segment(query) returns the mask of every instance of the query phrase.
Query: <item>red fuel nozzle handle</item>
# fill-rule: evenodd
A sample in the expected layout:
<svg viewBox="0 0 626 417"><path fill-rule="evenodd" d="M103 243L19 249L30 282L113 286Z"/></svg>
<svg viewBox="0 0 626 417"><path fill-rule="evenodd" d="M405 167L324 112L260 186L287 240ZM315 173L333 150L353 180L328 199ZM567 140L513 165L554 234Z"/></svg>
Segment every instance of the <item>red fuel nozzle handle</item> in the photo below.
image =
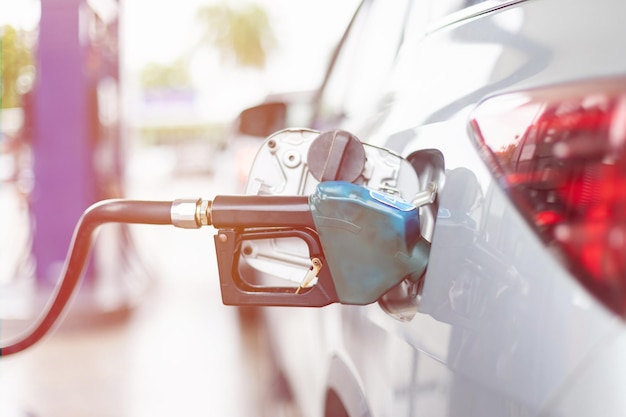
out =
<svg viewBox="0 0 626 417"><path fill-rule="evenodd" d="M307 196L217 196L213 201L210 211L210 223L217 228L241 228L245 229L252 228L282 227L297 228L315 228L315 226Z"/></svg>
<svg viewBox="0 0 626 417"><path fill-rule="evenodd" d="M222 298L224 305L298 306L321 307L338 301L332 277L328 268L322 268L317 276L318 280L316 285L298 293L294 287L278 287L253 284L246 270L239 270L239 264L242 248L242 242L251 240L297 238L305 242L308 247L310 257L321 259L322 264L326 261L317 234L308 196L260 196L245 195L241 196L217 196L207 209L207 222L219 229L215 240Z"/></svg>

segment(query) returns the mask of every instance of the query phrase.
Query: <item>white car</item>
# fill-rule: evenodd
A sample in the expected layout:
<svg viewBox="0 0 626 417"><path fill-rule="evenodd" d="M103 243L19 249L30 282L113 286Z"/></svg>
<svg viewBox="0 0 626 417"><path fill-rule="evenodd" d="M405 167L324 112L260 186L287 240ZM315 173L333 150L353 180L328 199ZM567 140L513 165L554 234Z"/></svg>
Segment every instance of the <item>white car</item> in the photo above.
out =
<svg viewBox="0 0 626 417"><path fill-rule="evenodd" d="M427 268L416 289L396 287L374 303L366 305L331 305L321 308L270 307L264 310L264 322L281 385L301 416L397 417L401 416L526 417L626 416L626 125L626 3L616 0L497 0L481 1L417 0L393 2L364 1L370 7L390 8L407 7L403 21L389 20L389 30L399 30L399 49L389 41L390 55L379 60L390 68L379 83L368 82L339 94L323 91L329 102L319 104L318 115L335 106L334 127L348 130L365 143L395 151L415 167L419 176L426 176L439 185L436 201L429 206L436 215L423 217L422 234L431 244ZM370 69L366 64L350 71L345 80L366 79ZM366 43L359 46L363 55L375 61Z"/></svg>

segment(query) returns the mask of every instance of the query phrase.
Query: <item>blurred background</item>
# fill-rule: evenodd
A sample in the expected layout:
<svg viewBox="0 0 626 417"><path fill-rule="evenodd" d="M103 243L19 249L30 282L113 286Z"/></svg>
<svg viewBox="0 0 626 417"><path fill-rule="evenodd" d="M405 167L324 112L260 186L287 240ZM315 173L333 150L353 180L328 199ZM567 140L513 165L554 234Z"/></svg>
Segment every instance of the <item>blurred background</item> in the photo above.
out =
<svg viewBox="0 0 626 417"><path fill-rule="evenodd" d="M57 283L75 224L86 207L99 200L118 197L162 200L239 193L260 138L242 137L236 129L241 110L280 97L302 102L301 112L292 111L287 119L290 126L307 123L307 101L322 82L334 49L358 5L356 1L218 0L0 0L1 69L0 140L0 339L4 342L24 331L38 316ZM264 394L258 383L264 360L255 340L241 331L241 313L221 304L212 230L180 230L172 227L107 225L101 229L92 259L64 321L54 333L26 352L0 360L0 416L156 416L177 414L247 416L263 415Z"/></svg>

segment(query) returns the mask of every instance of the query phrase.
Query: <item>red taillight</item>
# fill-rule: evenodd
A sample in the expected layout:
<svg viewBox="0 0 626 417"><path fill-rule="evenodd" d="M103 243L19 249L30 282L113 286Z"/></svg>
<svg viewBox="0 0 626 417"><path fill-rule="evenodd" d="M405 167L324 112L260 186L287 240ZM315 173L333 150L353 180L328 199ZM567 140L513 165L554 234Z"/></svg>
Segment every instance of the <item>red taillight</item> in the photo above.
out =
<svg viewBox="0 0 626 417"><path fill-rule="evenodd" d="M476 138L497 177L530 223L547 244L560 249L567 266L583 285L613 311L626 318L626 78L596 81L494 97L481 103L473 114L470 124Z"/></svg>

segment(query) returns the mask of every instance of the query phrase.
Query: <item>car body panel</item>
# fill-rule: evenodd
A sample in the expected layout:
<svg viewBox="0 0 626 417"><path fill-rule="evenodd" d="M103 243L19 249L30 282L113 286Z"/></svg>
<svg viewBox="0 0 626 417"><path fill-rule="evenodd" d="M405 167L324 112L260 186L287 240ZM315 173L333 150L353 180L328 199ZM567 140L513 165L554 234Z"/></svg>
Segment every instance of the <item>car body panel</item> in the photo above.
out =
<svg viewBox="0 0 626 417"><path fill-rule="evenodd" d="M624 393L626 389L626 363L622 360L626 347L626 335L621 327L607 335L604 343L600 344L585 362L577 369L568 382L566 389L562 390L553 400L548 415L554 416L601 415L607 417L616 417L623 416L626 409L626 397Z"/></svg>
<svg viewBox="0 0 626 417"><path fill-rule="evenodd" d="M328 387L336 391L352 415L393 416L550 416L623 415L625 409L618 387L624 388L624 372L614 371L626 367L623 351L626 325L586 292L536 235L489 172L470 135L468 121L473 109L488 97L526 89L626 74L626 55L621 53L625 37L626 4L618 1L532 0L512 2L488 2L458 12L414 31L404 42L396 70L376 112L355 132L363 140L407 155L419 149L439 149L446 162L446 182L439 196L440 207L418 313L410 322L400 322L377 306L330 306L320 310L267 308L269 330L304 416L323 416L323 403ZM415 2L412 9L423 24L428 2Z"/></svg>

